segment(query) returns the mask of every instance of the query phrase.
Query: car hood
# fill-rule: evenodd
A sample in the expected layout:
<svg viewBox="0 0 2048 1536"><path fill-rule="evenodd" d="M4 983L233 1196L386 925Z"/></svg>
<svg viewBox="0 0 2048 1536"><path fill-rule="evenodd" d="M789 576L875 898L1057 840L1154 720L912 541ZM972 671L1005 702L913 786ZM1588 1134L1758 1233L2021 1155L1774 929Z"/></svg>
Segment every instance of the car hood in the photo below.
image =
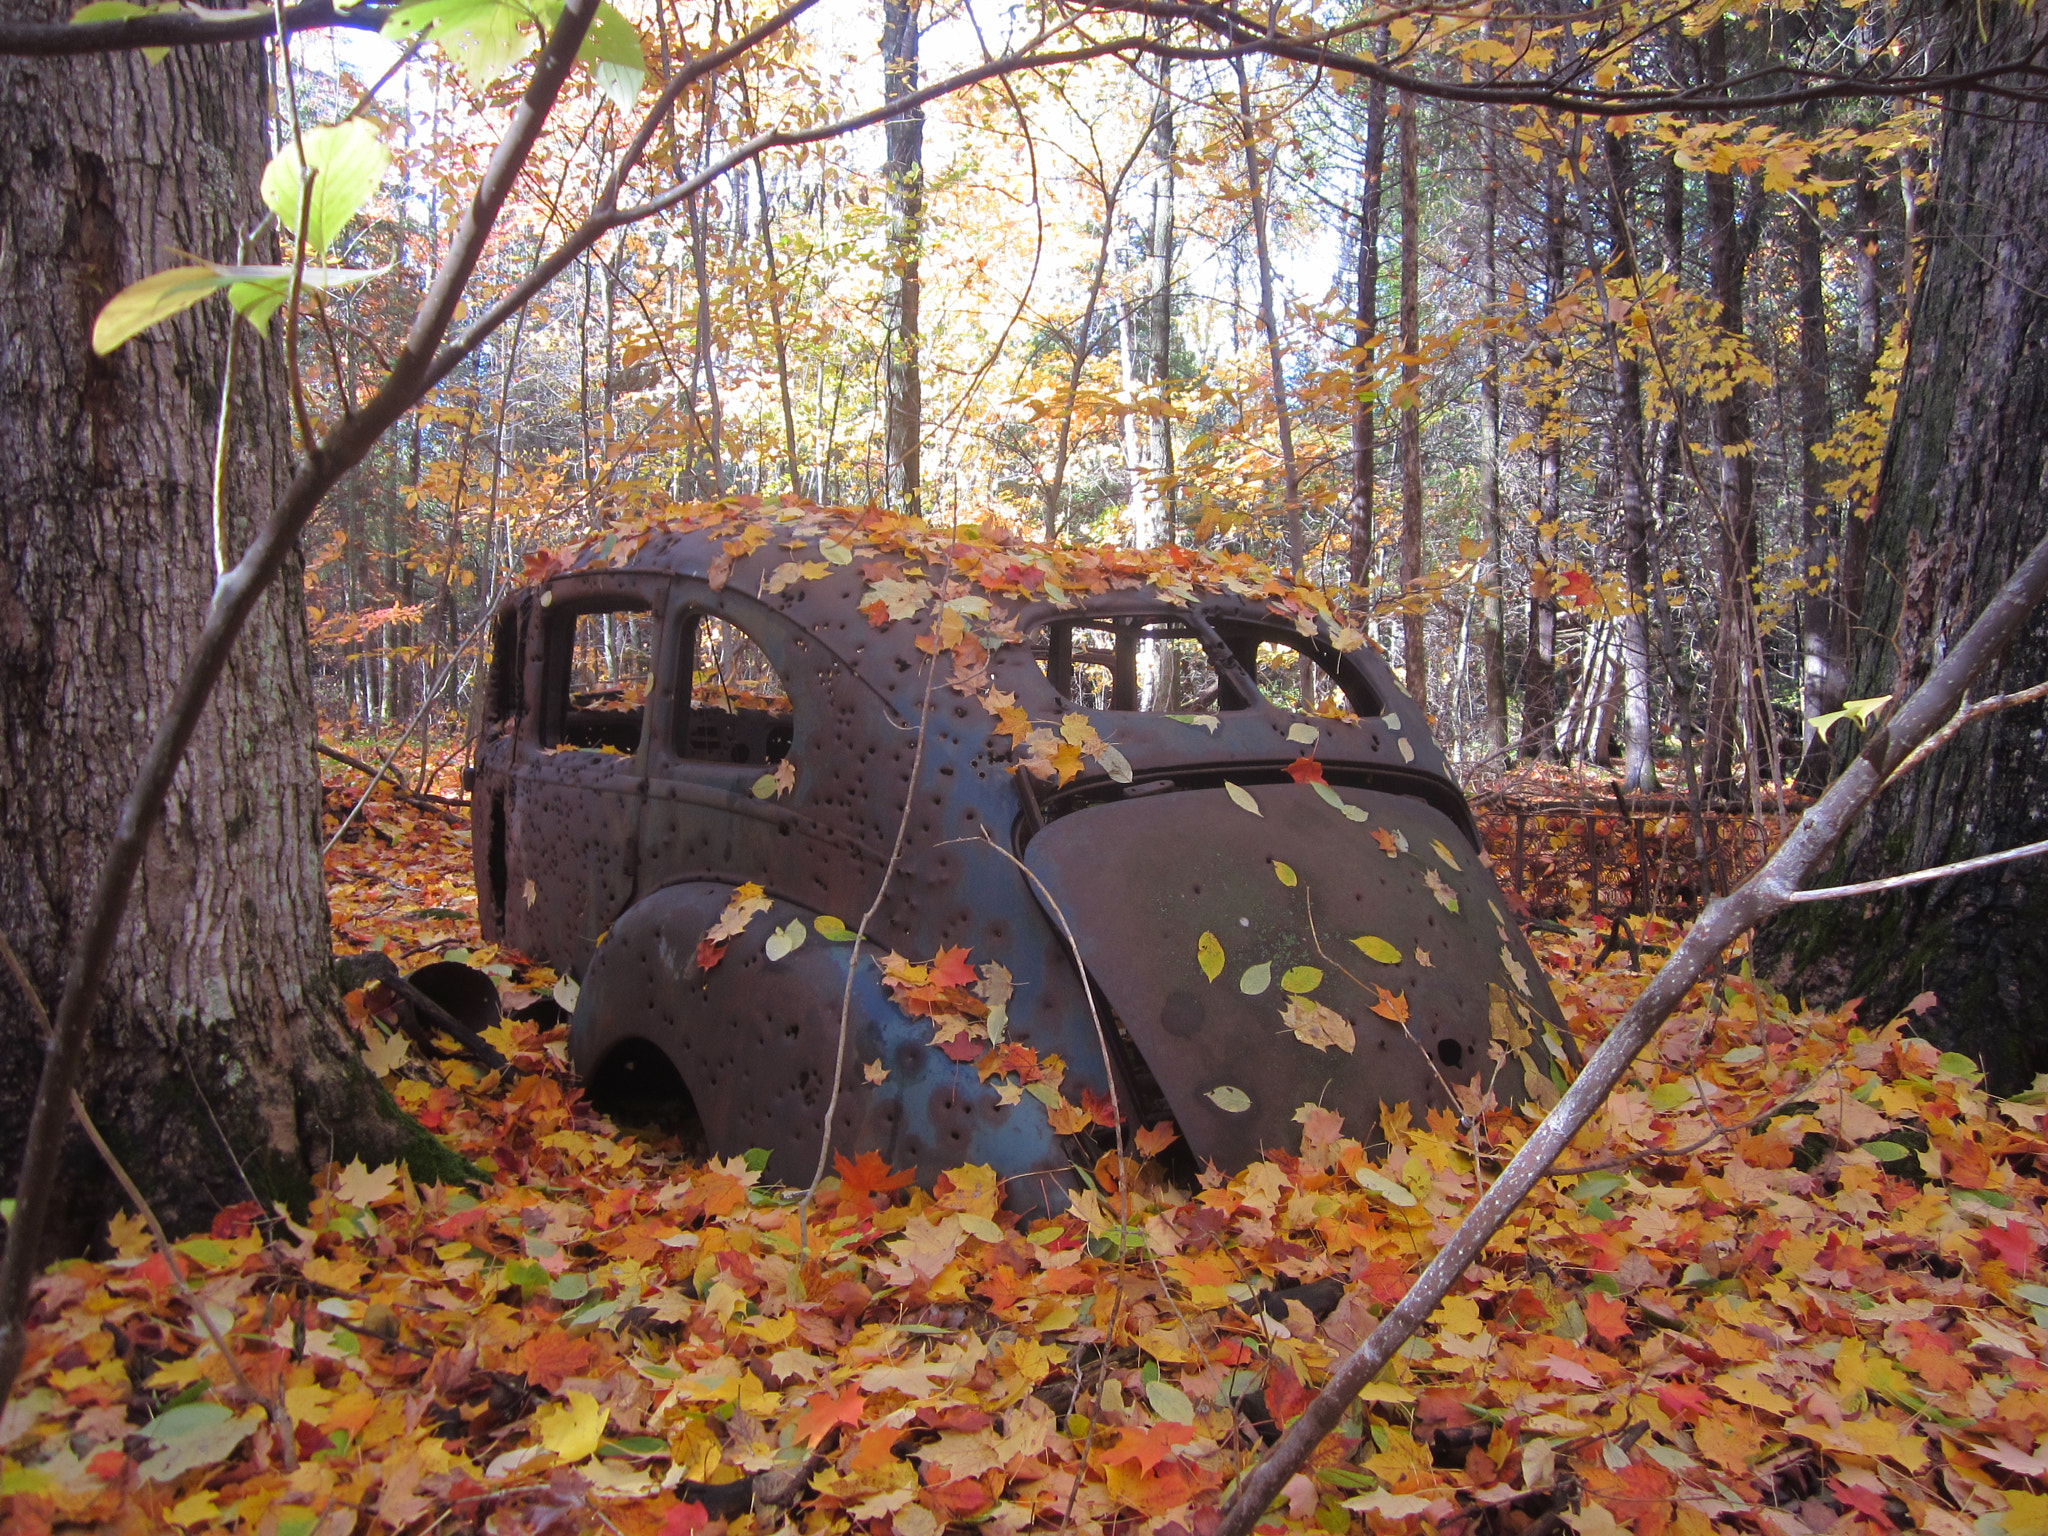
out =
<svg viewBox="0 0 2048 1536"><path fill-rule="evenodd" d="M1413 798L1362 789L1289 783L1192 789L1082 808L1043 827L1023 853L1055 918L1069 926L1085 965L1143 1058L1195 1155L1231 1170L1298 1142L1295 1110L1313 1103L1341 1112L1352 1135L1375 1138L1382 1103L1449 1106L1455 1085L1474 1084L1510 1104L1522 1101L1531 1072L1547 1079L1564 1052L1561 1019L1540 966L1512 922L1492 876L1444 812Z"/></svg>

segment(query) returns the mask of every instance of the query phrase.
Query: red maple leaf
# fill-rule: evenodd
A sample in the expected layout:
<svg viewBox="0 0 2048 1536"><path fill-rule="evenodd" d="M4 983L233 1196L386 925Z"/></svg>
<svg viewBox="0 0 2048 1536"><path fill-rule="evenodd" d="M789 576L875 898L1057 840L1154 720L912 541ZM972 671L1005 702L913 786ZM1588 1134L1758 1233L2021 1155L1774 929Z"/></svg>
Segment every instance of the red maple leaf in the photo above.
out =
<svg viewBox="0 0 2048 1536"><path fill-rule="evenodd" d="M931 965L929 981L932 985L948 988L969 987L976 979L974 968L968 961L969 950L963 947L941 948Z"/></svg>
<svg viewBox="0 0 2048 1536"><path fill-rule="evenodd" d="M700 941L695 951L695 964L700 972L707 972L717 966L725 956L725 945L707 939Z"/></svg>
<svg viewBox="0 0 2048 1536"><path fill-rule="evenodd" d="M709 1512L704 1504L691 1501L683 1501L672 1506L657 1531L657 1536L696 1536L709 1522Z"/></svg>
<svg viewBox="0 0 2048 1536"><path fill-rule="evenodd" d="M2016 1276L2023 1275L2032 1267L2038 1243L2031 1233L2017 1224L2001 1223L1986 1226L1975 1235L1986 1253L2003 1263L2009 1273Z"/></svg>
<svg viewBox="0 0 2048 1536"><path fill-rule="evenodd" d="M848 1382L837 1397L826 1391L820 1391L807 1400L795 1426L807 1445L814 1447L838 1425L857 1427L861 1422L863 1406L866 1400L857 1383Z"/></svg>
<svg viewBox="0 0 2048 1536"><path fill-rule="evenodd" d="M1092 1090L1084 1086L1082 1092L1082 1107L1097 1125L1107 1128L1114 1128L1119 1122L1118 1111L1110 1098L1097 1096Z"/></svg>
<svg viewBox="0 0 2048 1536"><path fill-rule="evenodd" d="M1286 766L1286 771L1296 784L1318 783L1326 782L1321 764L1313 758L1301 757Z"/></svg>

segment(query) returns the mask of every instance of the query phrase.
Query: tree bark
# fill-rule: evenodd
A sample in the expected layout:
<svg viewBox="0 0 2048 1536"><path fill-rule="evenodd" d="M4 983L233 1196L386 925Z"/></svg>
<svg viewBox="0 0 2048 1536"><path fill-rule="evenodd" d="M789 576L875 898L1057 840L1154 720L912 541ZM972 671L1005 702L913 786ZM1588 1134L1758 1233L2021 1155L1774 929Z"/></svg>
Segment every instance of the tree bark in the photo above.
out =
<svg viewBox="0 0 2048 1536"><path fill-rule="evenodd" d="M1934 205L1920 210L1928 257L1914 305L1911 340L1880 486L1864 612L1854 651L1851 696L1904 695L1924 676L2048 521L2048 241L2048 108L1971 94L1948 104ZM1814 1001L1864 995L1863 1018L1881 1023L1922 990L1941 1000L1918 1027L1986 1064L1994 1091L2021 1089L2048 1064L2048 1038L2040 1028L2040 999L2048 993L2048 867L2024 860L1855 902L1827 903L1778 918L1759 937L1760 970ZM1950 862L2039 840L2048 821L2048 762L2039 748L2048 713L2039 704L1994 714L1970 726L1883 799L1843 846L1826 883L1839 884ZM2048 40L2048 12L2011 7L1989 12L1988 34L1958 26L1963 64ZM2023 688L2048 676L2048 620L2038 615L1979 689L1985 695Z"/></svg>
<svg viewBox="0 0 2048 1536"><path fill-rule="evenodd" d="M903 512L917 513L921 505L921 259L924 211L922 176L923 107L913 106L897 111L886 123L885 187L888 257L884 296L885 346L885 498ZM885 101L895 103L917 90L919 76L920 0L884 0L882 44Z"/></svg>
<svg viewBox="0 0 2048 1536"><path fill-rule="evenodd" d="M226 259L262 214L255 188L264 163L267 86L256 44L178 52L158 66L137 55L0 63L0 291L8 295L11 334L0 352L0 743L0 925L52 1010L135 770L172 696L214 595L212 460L230 311L211 300L100 360L87 342L97 309L122 286L192 251ZM262 601L198 730L150 849L95 1017L82 1090L90 1111L173 1231L204 1225L219 1207L249 1198L292 1199L310 1192L309 1173L339 1155L386 1160L409 1147L456 1164L391 1104L350 1048L329 968L327 909L317 851L320 793L303 611L296 570ZM232 562L291 472L279 348L244 334L232 401L225 507ZM18 988L0 980L0 1180L13 1189L45 1043ZM77 1251L97 1237L122 1197L81 1140L65 1156L46 1253Z"/></svg>

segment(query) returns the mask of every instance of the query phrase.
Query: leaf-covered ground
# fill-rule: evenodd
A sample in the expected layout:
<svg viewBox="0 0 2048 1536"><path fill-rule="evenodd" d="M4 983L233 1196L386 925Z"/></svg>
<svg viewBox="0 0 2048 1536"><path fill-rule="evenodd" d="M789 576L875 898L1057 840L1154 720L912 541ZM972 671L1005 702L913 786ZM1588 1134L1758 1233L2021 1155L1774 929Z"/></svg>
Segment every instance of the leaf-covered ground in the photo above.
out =
<svg viewBox="0 0 2048 1536"><path fill-rule="evenodd" d="M416 1188L398 1169L332 1168L298 1220L238 1207L177 1254L263 1403L238 1388L137 1220L115 1222L106 1259L58 1265L40 1283L30 1364L0 1423L0 1490L7 1536L69 1527L270 1533L771 1530L934 1536L947 1526L1203 1535L1233 1480L1417 1271L1530 1124L1514 1113L1353 1126L1305 1109L1299 1146L1209 1188L1167 1189L1153 1163L1120 1182L1112 1154L1070 1215L1023 1222L1001 1208L991 1174L970 1167L919 1190L868 1158L843 1163L807 1215L740 1159L696 1166L593 1115L563 1071L561 1032L513 1020L495 1035L515 1074L423 1059L355 996L366 1056L401 1100L488 1174L477 1189ZM1990 1101L1966 1062L1848 1014L1795 1014L1737 973L1696 994L1560 1175L1545 1185L1267 1520L1268 1531L1671 1532L2048 1532L2048 1284L2043 1284L2043 1097ZM340 946L382 945L406 968L470 943L466 834L452 817L377 800L331 861ZM1581 1039L1594 1040L1642 982L1588 934L1537 942ZM545 995L551 975L471 948L516 1006Z"/></svg>

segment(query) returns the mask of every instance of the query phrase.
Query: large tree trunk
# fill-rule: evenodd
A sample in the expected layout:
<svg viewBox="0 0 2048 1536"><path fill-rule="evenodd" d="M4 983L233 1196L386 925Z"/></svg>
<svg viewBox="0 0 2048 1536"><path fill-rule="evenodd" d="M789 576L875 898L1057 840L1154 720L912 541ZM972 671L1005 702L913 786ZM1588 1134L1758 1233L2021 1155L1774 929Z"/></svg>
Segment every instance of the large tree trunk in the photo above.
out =
<svg viewBox="0 0 2048 1536"><path fill-rule="evenodd" d="M885 276L885 499L904 512L921 511L921 256L923 240L924 192L922 181L923 107L899 108L886 123L885 199L888 218L888 266ZM885 100L893 104L915 92L919 82L920 0L884 0L882 43Z"/></svg>
<svg viewBox="0 0 2048 1536"><path fill-rule="evenodd" d="M1905 695L1919 680L2048 525L2048 241L2048 108L1973 95L1949 104L1934 207L1922 211L1928 252L1874 520L1866 599L1855 651L1851 696ZM1941 1001L1921 1026L1945 1043L1981 1058L2000 1092L2024 1086L2048 1063L2040 1000L2048 994L2048 866L2026 860L1857 902L1811 904L1779 918L1758 938L1768 974L1817 1001L1864 995L1863 1018L1881 1023L1924 989ZM1999 850L2048 837L2048 760L2039 747L2048 712L2038 705L1997 714L1971 727L1882 799L1846 842L1826 883L1873 878ZM2016 56L2048 37L2048 10L1998 7L1981 42L1973 19L1959 25L1962 60ZM1979 691L2007 692L2048 678L2048 616L2038 615Z"/></svg>
<svg viewBox="0 0 2048 1536"><path fill-rule="evenodd" d="M73 60L0 61L0 287L8 306L8 340L0 349L0 745L0 927L52 1009L128 785L210 606L218 554L232 561L286 479L290 459L277 348L241 329L225 489L227 549L216 551L209 484L230 313L213 300L100 360L87 345L94 313L120 287L191 252L231 259L238 229L256 224L267 93L260 52L249 46L181 51L153 67L137 53ZM94 1025L83 1095L106 1136L174 1230L205 1223L218 1208L249 1197L289 1198L309 1191L308 1174L335 1156L389 1157L422 1133L399 1115L350 1049L330 975L326 901L316 852L320 801L303 615L296 573L263 601L199 728L144 866ZM41 1063L43 1037L16 982L0 972L0 1180L12 1192ZM81 1139L68 1156L49 1251L78 1250L100 1232L120 1198ZM42 4L40 19L58 19L69 6Z"/></svg>

